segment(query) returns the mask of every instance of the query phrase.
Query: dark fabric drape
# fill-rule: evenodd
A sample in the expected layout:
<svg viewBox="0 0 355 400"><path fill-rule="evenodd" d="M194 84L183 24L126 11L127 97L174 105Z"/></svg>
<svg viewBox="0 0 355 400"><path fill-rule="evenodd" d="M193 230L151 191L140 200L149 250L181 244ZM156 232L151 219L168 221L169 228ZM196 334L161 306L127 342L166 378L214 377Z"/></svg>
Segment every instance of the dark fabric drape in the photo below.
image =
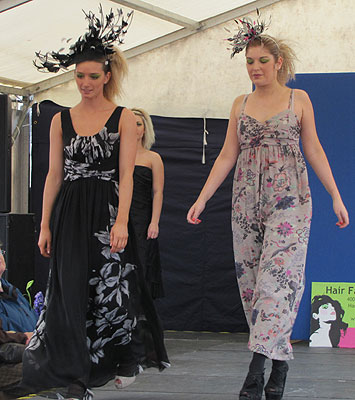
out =
<svg viewBox="0 0 355 400"><path fill-rule="evenodd" d="M48 100L32 105L32 168L30 194L30 211L35 214L37 241L39 236L42 211L42 202L44 185L49 165L49 133L51 121L54 115L66 108ZM42 257L37 246L35 246L35 275L34 292L41 290L44 293L47 281L49 264L49 259Z"/></svg>
<svg viewBox="0 0 355 400"><path fill-rule="evenodd" d="M202 164L202 150L204 127L204 121L200 118L176 118L152 116L156 137L156 143L152 150L157 151L163 159L165 170L164 204L161 218L159 240L165 297L155 301L165 329L182 330L230 331L235 332L247 331L247 327L235 277L230 218L232 179L233 170L208 204L201 217L202 223L195 227L186 223L186 213L196 199L223 144L228 121L220 119L206 119L207 132L206 163ZM50 122L54 114L65 108L49 101L45 101L33 107L33 161L31 199L31 211L36 214L38 233L41 214L43 187L48 168L49 136ZM47 278L48 262L36 252L36 282L39 289L44 290Z"/></svg>

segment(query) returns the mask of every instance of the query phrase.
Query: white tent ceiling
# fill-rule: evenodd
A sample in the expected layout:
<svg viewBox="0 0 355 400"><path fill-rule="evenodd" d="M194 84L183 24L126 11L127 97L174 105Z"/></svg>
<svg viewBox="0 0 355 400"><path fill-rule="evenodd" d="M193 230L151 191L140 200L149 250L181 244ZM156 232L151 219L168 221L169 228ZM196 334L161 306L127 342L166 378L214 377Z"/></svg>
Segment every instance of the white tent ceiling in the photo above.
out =
<svg viewBox="0 0 355 400"><path fill-rule="evenodd" d="M125 13L134 9L134 15L132 24L121 48L129 58L227 21L231 20L251 11L271 4L281 0L193 0L152 0L148 1L134 0L79 0L30 0L26 1L0 0L0 92L27 96L50 88L72 79L73 71L55 74L45 74L37 71L32 64L35 51L43 51L58 50L63 47L66 39L73 38L74 42L85 31L87 26L82 10L93 11L96 15L100 2L106 14L111 8L122 8Z"/></svg>

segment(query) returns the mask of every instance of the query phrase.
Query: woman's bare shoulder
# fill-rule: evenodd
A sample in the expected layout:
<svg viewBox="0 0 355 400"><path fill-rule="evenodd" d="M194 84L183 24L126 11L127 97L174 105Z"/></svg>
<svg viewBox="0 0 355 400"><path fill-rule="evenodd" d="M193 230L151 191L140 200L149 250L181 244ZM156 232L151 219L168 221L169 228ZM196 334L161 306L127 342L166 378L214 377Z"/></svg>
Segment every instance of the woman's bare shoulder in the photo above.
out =
<svg viewBox="0 0 355 400"><path fill-rule="evenodd" d="M234 103L233 101L233 106L240 106L242 103L246 95L247 94L243 94L235 98Z"/></svg>
<svg viewBox="0 0 355 400"><path fill-rule="evenodd" d="M310 100L308 93L304 90L300 89L293 89L294 91L295 100L297 101L304 102L309 102Z"/></svg>
<svg viewBox="0 0 355 400"><path fill-rule="evenodd" d="M158 153L154 151L149 150L147 154L147 157L148 155L150 162L151 160L152 165L157 165L162 164L162 159L159 153Z"/></svg>
<svg viewBox="0 0 355 400"><path fill-rule="evenodd" d="M244 94L235 98L232 108L231 113L232 114L237 118L239 117L240 112L242 104L246 95Z"/></svg>

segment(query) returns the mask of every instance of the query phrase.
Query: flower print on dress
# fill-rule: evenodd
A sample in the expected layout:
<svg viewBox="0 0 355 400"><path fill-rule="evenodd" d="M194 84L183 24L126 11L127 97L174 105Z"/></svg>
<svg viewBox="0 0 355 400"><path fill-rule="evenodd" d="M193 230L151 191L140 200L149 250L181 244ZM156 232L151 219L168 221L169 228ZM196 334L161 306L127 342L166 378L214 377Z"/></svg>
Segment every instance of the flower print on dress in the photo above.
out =
<svg viewBox="0 0 355 400"><path fill-rule="evenodd" d="M275 264L276 265L280 267L280 266L284 265L285 261L283 258L279 257L275 257L273 260Z"/></svg>
<svg viewBox="0 0 355 400"><path fill-rule="evenodd" d="M253 137L250 141L249 143L250 147L256 147L261 145L262 140L262 136L256 136L258 137Z"/></svg>
<svg viewBox="0 0 355 400"><path fill-rule="evenodd" d="M242 180L243 178L244 173L242 169L240 168L238 169L237 180L238 182Z"/></svg>
<svg viewBox="0 0 355 400"><path fill-rule="evenodd" d="M278 210L286 210L289 208L293 208L295 207L294 200L297 198L293 196L286 196L282 197L278 196L276 197L277 203L275 207Z"/></svg>
<svg viewBox="0 0 355 400"><path fill-rule="evenodd" d="M275 314L273 312L268 314L263 309L260 311L260 315L261 321L271 321L274 316L275 318Z"/></svg>
<svg viewBox="0 0 355 400"><path fill-rule="evenodd" d="M98 364L101 358L105 357L104 347L108 343L117 337L120 337L121 340L116 345L122 345L126 344L130 341L132 328L134 325L131 320L127 319L122 326L123 327L113 331L114 332L112 336L106 337L103 336L96 339L93 343L89 337L87 337L87 345L90 354L90 358L93 363ZM126 329L129 325L130 329Z"/></svg>
<svg viewBox="0 0 355 400"><path fill-rule="evenodd" d="M309 239L310 234L310 230L309 227L304 227L297 230L296 231L296 232L298 236L298 242L301 243L307 244Z"/></svg>
<svg viewBox="0 0 355 400"><path fill-rule="evenodd" d="M251 321L252 325L255 325L257 317L259 313L259 310L255 308L252 311Z"/></svg>
<svg viewBox="0 0 355 400"><path fill-rule="evenodd" d="M277 289L275 289L275 293L279 292L281 287L282 288L285 289L289 280L289 276L288 273L285 273L285 269L282 267L272 268L271 274L276 280L277 284L278 282Z"/></svg>
<svg viewBox="0 0 355 400"><path fill-rule="evenodd" d="M240 141L241 145L245 145L241 148L252 147L258 147L261 143L261 139L263 136L264 126L260 122L253 118L245 114L240 117L240 129L239 131L243 139Z"/></svg>
<svg viewBox="0 0 355 400"><path fill-rule="evenodd" d="M290 186L290 178L287 174L286 172L280 172L279 174L275 174L274 177L273 187L274 191L279 192L283 191L284 190L288 187Z"/></svg>
<svg viewBox="0 0 355 400"><path fill-rule="evenodd" d="M276 246L278 248L271 254L271 258L272 258L279 254L281 255L285 254L290 256L294 252L298 249L297 248L295 245L297 244L297 242L293 242L285 245L283 240L279 242L275 241L271 241L270 247Z"/></svg>
<svg viewBox="0 0 355 400"><path fill-rule="evenodd" d="M270 196L268 194L264 193L262 193L260 197L260 206L263 208L267 205L270 200Z"/></svg>
<svg viewBox="0 0 355 400"><path fill-rule="evenodd" d="M115 286L117 283L118 277L112 274L112 266L118 263L106 263L108 264L104 264L100 270L99 275L90 279L89 281L89 285L94 286L97 294L98 295L102 294L107 288L111 288Z"/></svg>
<svg viewBox="0 0 355 400"><path fill-rule="evenodd" d="M42 343L44 338L45 326L45 321L43 317L39 322L38 320L36 327L30 340L26 348L28 350L32 351L37 349ZM41 314L44 316L44 313Z"/></svg>
<svg viewBox="0 0 355 400"><path fill-rule="evenodd" d="M311 195L309 191L308 193L306 193L303 197L300 193L299 197L299 201L301 205L303 205L310 202L311 200Z"/></svg>
<svg viewBox="0 0 355 400"><path fill-rule="evenodd" d="M290 223L286 222L282 222L284 223L280 223L277 227L277 233L281 236L286 237L291 235L292 233L293 235L293 227Z"/></svg>
<svg viewBox="0 0 355 400"><path fill-rule="evenodd" d="M92 178L92 177L103 180L107 181L111 181L116 173L115 169L104 171L99 171L91 167L89 163L84 163L72 160L66 158L64 162L64 181L74 181L81 178Z"/></svg>
<svg viewBox="0 0 355 400"><path fill-rule="evenodd" d="M245 272L243 266L243 264L241 263L235 262L236 277L237 276L239 279Z"/></svg>
<svg viewBox="0 0 355 400"><path fill-rule="evenodd" d="M113 331L113 335L105 337L103 336L95 341L93 344L90 339L91 338L87 338L87 345L90 350L90 353L92 357L93 362L98 362L100 358L104 355L103 349L106 344L118 337L120 338L120 341L115 343L115 345L125 345L130 342L133 329L136 327L136 319L132 319L126 318L121 327L117 329L110 330L111 334Z"/></svg>
<svg viewBox="0 0 355 400"><path fill-rule="evenodd" d="M123 268L121 268L120 274L116 291L115 290L116 296L116 301L118 305L122 305L122 295L126 295L128 298L130 294L129 291L129 284L128 280L124 279L125 278L134 270L136 269L136 266L132 264L127 263Z"/></svg>
<svg viewBox="0 0 355 400"><path fill-rule="evenodd" d="M103 311L100 316L100 317L95 320L95 326L98 328L97 331L100 335L106 328L111 330L111 331L116 329L117 325L119 325L126 319L128 315L127 312L122 313L122 309L118 307L108 312L107 307L105 313L104 310L105 308L102 309Z"/></svg>
<svg viewBox="0 0 355 400"><path fill-rule="evenodd" d="M35 329L31 338L26 348L26 349L31 350L36 350L42 343L44 338L45 326L46 326L45 321L45 317L47 309L48 301L48 289L47 289L45 294L41 313L38 319ZM50 269L48 277L47 286L48 287L51 280L51 277L52 273Z"/></svg>
<svg viewBox="0 0 355 400"><path fill-rule="evenodd" d="M64 151L67 157L65 158L75 159L76 154L77 155L84 158L84 162L89 164L98 161L105 159L110 158L112 153L115 142L119 139L119 133L109 133L106 126L98 134L90 136L82 136L78 135L71 139L70 145L64 147Z"/></svg>
<svg viewBox="0 0 355 400"><path fill-rule="evenodd" d="M266 262L262 264L261 268L265 271L269 271L268 272L272 270L274 266L273 262L271 261L273 260L267 260Z"/></svg>
<svg viewBox="0 0 355 400"><path fill-rule="evenodd" d="M104 358L104 353L103 348L104 346L102 342L104 338L99 338L92 343L89 337L87 337L87 346L89 350L90 359L92 363L97 364L98 364L101 358Z"/></svg>
<svg viewBox="0 0 355 400"><path fill-rule="evenodd" d="M254 186L255 184L255 180L256 174L250 169L248 169L246 173L246 180L245 178L246 183L250 186Z"/></svg>
<svg viewBox="0 0 355 400"><path fill-rule="evenodd" d="M253 347L252 350L254 352L260 353L261 354L268 355L269 353L265 346L263 345L258 343L258 344Z"/></svg>
<svg viewBox="0 0 355 400"><path fill-rule="evenodd" d="M121 328L117 329L114 333L112 337L112 339L117 338L115 337L120 337L121 341L120 342L115 344L116 345L125 345L129 343L131 341L132 333L137 324L136 318L132 319L127 318L124 322Z"/></svg>
<svg viewBox="0 0 355 400"><path fill-rule="evenodd" d="M253 296L254 293L252 289L249 288L245 290L242 293L242 297L246 302L250 302L252 300Z"/></svg>
<svg viewBox="0 0 355 400"><path fill-rule="evenodd" d="M292 292L287 295L287 299L289 303L289 307L290 311L292 311L295 303L297 292L299 289L300 291L300 287L298 283L294 281L291 281L287 283Z"/></svg>
<svg viewBox="0 0 355 400"><path fill-rule="evenodd" d="M108 226L106 226L106 230L104 231L100 231L94 234L94 236L105 246L102 246L101 254L108 260L114 260L119 262L121 259L119 253L115 252L116 253L111 253L110 240L110 232Z"/></svg>

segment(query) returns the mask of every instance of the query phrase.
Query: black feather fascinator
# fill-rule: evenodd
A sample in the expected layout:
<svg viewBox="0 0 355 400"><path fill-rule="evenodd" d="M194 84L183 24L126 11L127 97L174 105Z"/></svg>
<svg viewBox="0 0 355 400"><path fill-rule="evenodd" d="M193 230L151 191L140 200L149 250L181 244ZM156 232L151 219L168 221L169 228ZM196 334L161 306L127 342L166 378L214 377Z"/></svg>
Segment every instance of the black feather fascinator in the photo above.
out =
<svg viewBox="0 0 355 400"><path fill-rule="evenodd" d="M69 66L80 62L101 59L105 59L105 63L109 64L111 55L114 54L114 44L122 44L125 35L132 21L133 15L133 11L129 12L125 18L122 9L117 9L117 13L114 13L111 8L109 15L104 15L101 4L99 5L99 18L91 10L87 13L83 10L85 17L88 22L88 31L84 35L79 37L77 41L69 47L68 53L63 53L64 47L57 52L52 51L46 53L36 52L36 58L33 62L36 68L42 72L57 72L62 69L67 70Z"/></svg>
<svg viewBox="0 0 355 400"><path fill-rule="evenodd" d="M266 24L265 22L260 20L260 13L257 8L257 20L255 21L248 17L244 17L243 19L235 20L240 30L233 36L226 39L231 43L232 47L232 51L231 58L237 53L241 52L248 44L250 42L262 34L268 27L270 23ZM224 28L229 32L229 29Z"/></svg>

